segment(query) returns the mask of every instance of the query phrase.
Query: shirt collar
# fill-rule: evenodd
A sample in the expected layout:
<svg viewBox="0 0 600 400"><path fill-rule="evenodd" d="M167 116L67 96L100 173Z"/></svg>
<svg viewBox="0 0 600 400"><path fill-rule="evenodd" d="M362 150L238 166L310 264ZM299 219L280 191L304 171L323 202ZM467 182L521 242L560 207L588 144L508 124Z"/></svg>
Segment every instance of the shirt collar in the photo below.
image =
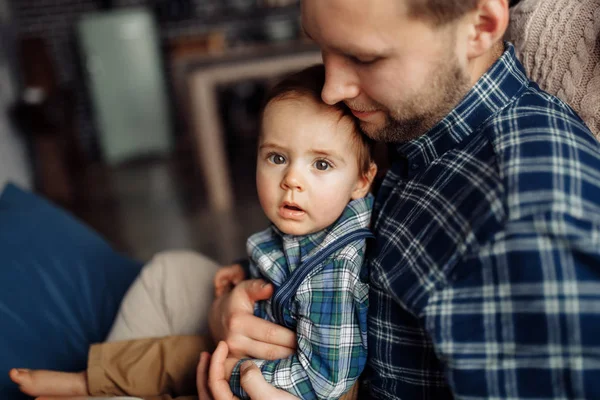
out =
<svg viewBox="0 0 600 400"><path fill-rule="evenodd" d="M522 92L530 84L522 65L516 57L514 46L510 42L505 42L505 52L479 80L454 109L443 119L425 134L414 140L397 145L395 149L395 155L404 159L411 174L418 172L448 151L458 146L475 131L478 127Z"/></svg>

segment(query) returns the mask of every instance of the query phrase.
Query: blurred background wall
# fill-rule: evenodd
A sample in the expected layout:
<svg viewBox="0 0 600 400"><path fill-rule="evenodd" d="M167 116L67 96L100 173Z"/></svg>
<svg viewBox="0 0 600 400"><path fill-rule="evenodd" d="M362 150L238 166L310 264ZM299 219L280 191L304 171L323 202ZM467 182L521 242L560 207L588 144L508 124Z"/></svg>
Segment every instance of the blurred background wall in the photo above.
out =
<svg viewBox="0 0 600 400"><path fill-rule="evenodd" d="M117 248L134 257L146 260L159 251L176 248L194 249L224 262L245 256L246 237L268 224L258 204L254 186L254 161L260 104L267 86L279 75L266 71L248 79L230 79L212 87L211 117L219 122L214 133L222 143L233 203L221 210L211 203L207 180L219 169L204 157L198 140L200 133L193 119L206 104L191 103L197 91L191 83L199 72L218 69L222 65L244 68L275 57L282 60L299 52L319 52L303 38L299 26L299 0L0 0L0 189L8 181L30 188L71 212L103 235ZM150 135L164 136L163 144L151 145ZM114 152L109 146L128 147L130 152Z"/></svg>
<svg viewBox="0 0 600 400"><path fill-rule="evenodd" d="M156 16L160 37L160 45L164 55L165 68L169 68L168 58L171 50L187 41L192 46L210 33L223 35L229 47L268 41L266 29L270 23L289 22L297 27L298 9L298 1L268 2L252 0L53 0L2 0L12 2L14 10L14 24L19 37L39 37L43 38L51 59L54 64L57 81L60 86L69 87L74 90L76 120L82 147L90 157L98 158L97 134L93 120L91 107L84 77L86 65L82 65L82 59L76 33L76 23L84 15L94 12L136 7L144 7L152 11Z"/></svg>
<svg viewBox="0 0 600 400"><path fill-rule="evenodd" d="M0 0L0 188L8 181L13 181L22 186L27 188L31 187L31 170L27 158L24 140L18 134L12 122L9 118L9 108L16 100L18 84L16 78L17 65L14 55L14 39L15 33L12 13L7 0Z"/></svg>

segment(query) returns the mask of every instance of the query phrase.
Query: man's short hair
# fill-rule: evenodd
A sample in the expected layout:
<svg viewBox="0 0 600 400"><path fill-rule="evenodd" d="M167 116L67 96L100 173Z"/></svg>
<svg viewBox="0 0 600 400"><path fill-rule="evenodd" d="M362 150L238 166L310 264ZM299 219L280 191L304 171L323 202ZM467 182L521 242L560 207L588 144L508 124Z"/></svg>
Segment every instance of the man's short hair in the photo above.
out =
<svg viewBox="0 0 600 400"><path fill-rule="evenodd" d="M361 132L357 121L346 105L342 101L330 107L322 101L321 94L325 81L325 70L324 65L318 64L292 74L286 77L279 82L268 92L264 102L263 109L270 103L274 101L305 96L310 98L317 103L325 107L331 108L332 112L338 112L343 117L347 117L352 121L354 142L353 146L357 152L359 170L361 174L367 174L373 162L373 155L374 141Z"/></svg>
<svg viewBox="0 0 600 400"><path fill-rule="evenodd" d="M402 0L407 2L409 9L410 16L414 18L425 20L434 24L435 25L443 25L456 20L464 15L468 12L474 10L480 0Z"/></svg>

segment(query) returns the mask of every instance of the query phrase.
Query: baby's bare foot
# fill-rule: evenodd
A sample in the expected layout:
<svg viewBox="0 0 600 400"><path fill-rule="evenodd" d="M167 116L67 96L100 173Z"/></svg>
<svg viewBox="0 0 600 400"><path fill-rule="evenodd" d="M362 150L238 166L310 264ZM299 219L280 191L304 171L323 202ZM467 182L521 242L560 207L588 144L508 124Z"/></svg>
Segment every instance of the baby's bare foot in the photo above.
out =
<svg viewBox="0 0 600 400"><path fill-rule="evenodd" d="M84 396L88 394L86 372L75 373L71 373L43 370L11 369L9 375L12 381L19 385L19 389L24 393L34 397L39 396Z"/></svg>

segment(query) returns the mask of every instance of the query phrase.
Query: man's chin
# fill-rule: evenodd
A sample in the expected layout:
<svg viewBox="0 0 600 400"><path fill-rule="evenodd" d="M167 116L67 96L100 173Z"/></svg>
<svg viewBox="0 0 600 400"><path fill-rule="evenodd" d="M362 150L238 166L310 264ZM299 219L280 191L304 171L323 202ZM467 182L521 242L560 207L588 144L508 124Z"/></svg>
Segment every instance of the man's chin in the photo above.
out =
<svg viewBox="0 0 600 400"><path fill-rule="evenodd" d="M362 133L371 139L382 142L396 142L394 136L391 131L392 127L387 121L383 123L377 123L366 121L360 121L359 125Z"/></svg>
<svg viewBox="0 0 600 400"><path fill-rule="evenodd" d="M364 134L373 140L388 143L404 143L415 139L422 135L426 130L416 121L423 122L420 120L412 120L403 124L387 119L384 123L376 124L378 123L370 122L360 121L360 128L363 133Z"/></svg>
<svg viewBox="0 0 600 400"><path fill-rule="evenodd" d="M363 134L374 140L380 140L381 133L385 130L386 124L377 123L369 121L365 121L359 120L359 125L361 130Z"/></svg>

